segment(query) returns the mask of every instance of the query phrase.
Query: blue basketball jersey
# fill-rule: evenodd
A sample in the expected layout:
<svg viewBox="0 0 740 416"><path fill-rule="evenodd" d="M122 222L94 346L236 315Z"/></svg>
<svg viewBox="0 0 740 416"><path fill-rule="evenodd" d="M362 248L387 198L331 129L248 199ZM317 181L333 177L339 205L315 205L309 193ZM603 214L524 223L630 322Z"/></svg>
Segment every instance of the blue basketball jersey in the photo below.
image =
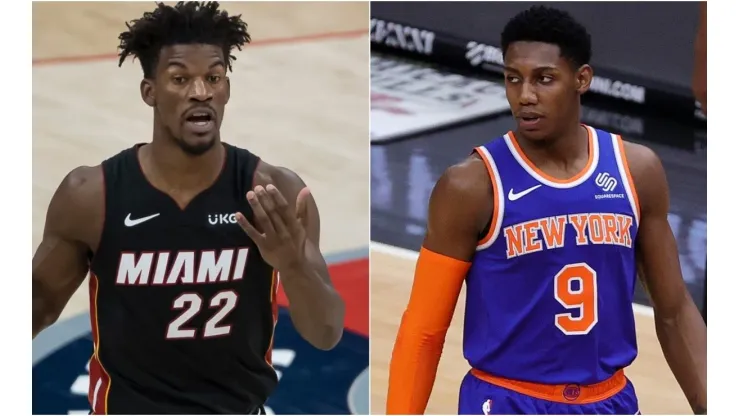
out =
<svg viewBox="0 0 740 416"><path fill-rule="evenodd" d="M486 163L492 180L494 193L494 213L488 233L479 243L466 280L466 303L464 333L464 355L472 367L495 376L544 384L576 383L584 385L602 381L633 362L637 352L635 326L632 305L636 275L635 242L639 220L639 206L619 136L584 125L589 133L589 162L579 174L568 180L553 179L535 167L524 155L511 132L475 149Z"/></svg>

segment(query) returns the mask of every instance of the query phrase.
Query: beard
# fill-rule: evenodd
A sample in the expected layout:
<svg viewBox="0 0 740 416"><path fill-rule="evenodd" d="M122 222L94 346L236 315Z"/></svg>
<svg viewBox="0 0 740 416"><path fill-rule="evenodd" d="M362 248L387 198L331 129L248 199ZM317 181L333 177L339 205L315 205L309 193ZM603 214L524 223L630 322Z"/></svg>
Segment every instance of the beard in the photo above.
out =
<svg viewBox="0 0 740 416"><path fill-rule="evenodd" d="M175 143L187 154L194 156L199 156L207 152L215 146L217 140L217 136L213 135L210 139L204 142L190 143L185 140L181 138L175 138Z"/></svg>
<svg viewBox="0 0 740 416"><path fill-rule="evenodd" d="M210 137L205 140L201 137L196 136L191 138L190 140L186 139L187 133L184 132L184 126L182 122L177 126L165 122L166 118L161 114L161 108L155 108L155 128L160 132L162 137L175 143L182 151L191 156L200 156L212 149L217 142L219 135L220 122L218 122L215 130L209 133Z"/></svg>

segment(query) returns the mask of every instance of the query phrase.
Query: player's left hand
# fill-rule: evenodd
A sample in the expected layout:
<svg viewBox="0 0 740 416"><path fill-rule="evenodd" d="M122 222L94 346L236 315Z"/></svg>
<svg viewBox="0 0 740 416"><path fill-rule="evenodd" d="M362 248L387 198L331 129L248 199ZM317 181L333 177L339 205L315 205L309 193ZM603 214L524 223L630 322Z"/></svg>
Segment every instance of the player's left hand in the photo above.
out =
<svg viewBox="0 0 740 416"><path fill-rule="evenodd" d="M249 191L246 197L253 211L256 227L247 220L242 213L236 213L237 222L257 246L263 259L276 270L285 271L303 264L305 256L307 209L307 199L310 194L308 187L304 188L298 193L295 212L291 209L285 198L274 185L267 185L266 187L256 186L253 191Z"/></svg>

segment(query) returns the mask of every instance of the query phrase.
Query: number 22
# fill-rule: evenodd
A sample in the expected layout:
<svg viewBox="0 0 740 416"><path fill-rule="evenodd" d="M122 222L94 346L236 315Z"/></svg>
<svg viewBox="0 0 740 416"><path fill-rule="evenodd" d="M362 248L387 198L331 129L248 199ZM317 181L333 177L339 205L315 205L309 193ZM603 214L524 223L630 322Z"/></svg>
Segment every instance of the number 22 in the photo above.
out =
<svg viewBox="0 0 740 416"><path fill-rule="evenodd" d="M573 312L568 312L555 315L555 325L566 335L587 335L598 322L598 306L597 273L585 263L568 264L556 274L554 280L554 297L565 309L578 309L580 313L575 318ZM574 280L578 282L578 290L573 290L571 284Z"/></svg>
<svg viewBox="0 0 740 416"><path fill-rule="evenodd" d="M185 309L185 311L172 321L168 326L166 336L167 339L192 339L196 337L196 329L190 328L183 328L183 326L195 316L202 308L203 300L199 294L195 293L183 293L173 301L173 309ZM206 322L202 337L207 338L228 335L231 330L231 325L227 325L219 326L219 324L233 309L237 305L238 295L233 291L229 290L220 292L213 296L210 301L209 308L221 308Z"/></svg>

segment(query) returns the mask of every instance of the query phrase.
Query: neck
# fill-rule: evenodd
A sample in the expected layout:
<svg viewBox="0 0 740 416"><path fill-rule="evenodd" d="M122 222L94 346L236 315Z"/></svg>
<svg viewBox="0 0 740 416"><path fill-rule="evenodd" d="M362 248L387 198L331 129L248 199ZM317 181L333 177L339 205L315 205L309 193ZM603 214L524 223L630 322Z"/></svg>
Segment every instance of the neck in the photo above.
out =
<svg viewBox="0 0 740 416"><path fill-rule="evenodd" d="M144 146L140 149L140 160L145 173L152 173L157 182L161 181L167 188L175 190L198 188L212 184L222 171L226 151L219 141L208 151L200 155L192 155L185 152L172 140L156 139L149 144Z"/></svg>

